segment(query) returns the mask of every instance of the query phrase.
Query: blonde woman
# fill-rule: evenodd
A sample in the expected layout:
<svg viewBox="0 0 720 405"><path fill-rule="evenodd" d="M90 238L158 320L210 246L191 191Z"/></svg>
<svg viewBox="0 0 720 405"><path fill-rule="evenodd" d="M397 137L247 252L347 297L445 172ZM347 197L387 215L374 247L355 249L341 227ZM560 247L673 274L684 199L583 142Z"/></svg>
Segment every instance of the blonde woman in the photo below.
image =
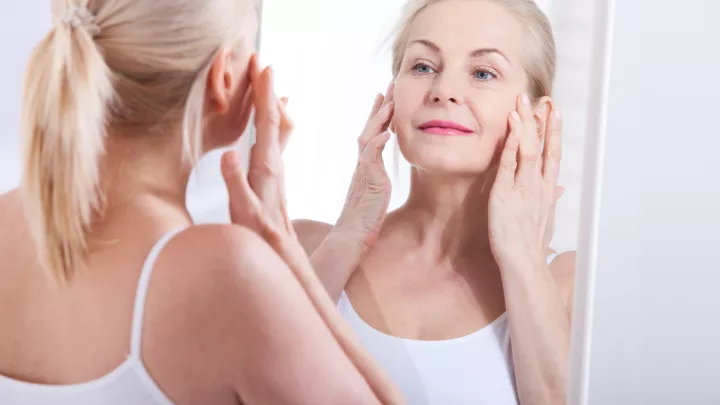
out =
<svg viewBox="0 0 720 405"><path fill-rule="evenodd" d="M378 97L373 118L359 143L388 141L383 126L393 125L403 156L413 165L410 195L405 205L385 217L389 199L389 181L380 159L362 159L353 187L345 212L364 211L364 215L342 216L336 226L300 220L295 226L320 278L367 349L381 362L412 405L478 404L507 405L553 405L565 403L574 277L574 252L547 256L553 229L554 205L562 190L557 185L561 151L561 118L550 97L555 73L555 45L549 22L532 0L410 0L394 46L394 86L385 97Z"/></svg>
<svg viewBox="0 0 720 405"><path fill-rule="evenodd" d="M239 0L58 0L54 2L55 25L35 50L28 66L23 105L25 160L23 187L0 198L0 402L4 405L47 404L167 405L172 404L398 404L404 402L378 366L359 347L313 272L289 224L283 205L280 153L290 131L283 105L274 98L270 70L258 71L253 55L258 21L252 2ZM235 142L245 130L253 105L256 109L257 140L247 182L230 153L225 160L225 174L233 186L233 219L242 226L194 226L185 207L185 187L194 162L203 152Z"/></svg>

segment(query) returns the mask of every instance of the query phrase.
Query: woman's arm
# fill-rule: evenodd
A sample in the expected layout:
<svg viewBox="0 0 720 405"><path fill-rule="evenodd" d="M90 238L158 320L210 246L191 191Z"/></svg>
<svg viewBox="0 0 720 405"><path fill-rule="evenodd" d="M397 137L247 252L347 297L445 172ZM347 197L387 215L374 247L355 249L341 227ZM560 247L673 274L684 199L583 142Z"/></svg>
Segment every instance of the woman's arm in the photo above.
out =
<svg viewBox="0 0 720 405"><path fill-rule="evenodd" d="M213 271L214 280L203 301L193 304L206 306L206 316L212 318L212 324L206 327L202 347L215 347L212 351L215 370L225 371L229 382L246 405L325 404L381 404L369 385L346 355L310 301L291 271L279 256L254 233L238 227L225 233L218 246L228 246L224 254L228 259L224 266ZM242 245L242 249L229 248Z"/></svg>
<svg viewBox="0 0 720 405"><path fill-rule="evenodd" d="M382 152L391 135L387 131L393 112L392 92L393 88L391 83L385 96L378 94L364 130L358 140L359 158L340 218L334 226L321 222L306 220L293 221L293 226L300 242L309 256L316 273L333 301L337 302L350 277L364 256L376 241L386 214L390 200L391 184L382 157Z"/></svg>
<svg viewBox="0 0 720 405"><path fill-rule="evenodd" d="M549 405L564 404L567 388L567 379L569 367L570 329L572 305L573 263L569 269L564 265L574 253L559 255L549 266L545 262L527 263L520 262L505 267L502 272L515 372L521 405Z"/></svg>
<svg viewBox="0 0 720 405"><path fill-rule="evenodd" d="M300 242L308 255L317 275L333 301L337 303L350 277L368 250L367 239L363 231L343 230L326 223L307 220L298 220L293 222L294 229Z"/></svg>
<svg viewBox="0 0 720 405"><path fill-rule="evenodd" d="M573 270L568 255L559 256L551 266L545 260L548 233L552 230L561 155L561 118L559 112L553 111L549 97L540 101L534 111L528 95L518 97L517 108L509 117L509 135L502 153L496 179L491 192L489 206L489 226L492 250L501 272L513 352L513 361L519 398L522 405L560 405L565 403L569 365L571 308L567 307L573 279ZM538 131L540 119L546 120ZM543 138L545 142L543 150L541 142Z"/></svg>

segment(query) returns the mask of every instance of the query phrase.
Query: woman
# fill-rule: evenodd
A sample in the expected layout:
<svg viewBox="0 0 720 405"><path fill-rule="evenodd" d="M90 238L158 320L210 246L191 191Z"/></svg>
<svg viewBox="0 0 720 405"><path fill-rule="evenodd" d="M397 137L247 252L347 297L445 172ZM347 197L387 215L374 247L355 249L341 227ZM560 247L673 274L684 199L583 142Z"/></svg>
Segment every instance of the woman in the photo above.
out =
<svg viewBox="0 0 720 405"><path fill-rule="evenodd" d="M555 71L555 47L549 22L532 0L411 0L394 47L394 89L390 90L383 107L379 96L374 115L359 142L384 143L389 137L381 132L391 121L403 155L413 165L410 196L404 206L383 218L389 199L389 182L380 159L362 159L347 206L364 212L364 216L342 216L336 227L308 221L296 222L296 229L318 273L343 314L368 349L383 364L411 404L559 404L565 401L574 272L574 253L566 253L546 262L555 202L561 191L556 189L561 150L561 118L550 97ZM340 265L338 257L352 258Z"/></svg>
<svg viewBox="0 0 720 405"><path fill-rule="evenodd" d="M251 2L241 0L55 0L56 24L35 50L28 67L23 108L25 164L22 188L0 197L0 331L0 402L4 405L39 404L352 404L403 403L393 386L387 384L381 371L358 347L312 270L289 225L282 200L279 154L290 130L281 105L273 96L271 70L258 71L253 56L258 20ZM248 182L235 171L225 168L234 185L235 219L240 226L193 226L185 205L185 187L194 162L206 151L234 143L244 133L253 105L256 109L257 144L253 153Z"/></svg>

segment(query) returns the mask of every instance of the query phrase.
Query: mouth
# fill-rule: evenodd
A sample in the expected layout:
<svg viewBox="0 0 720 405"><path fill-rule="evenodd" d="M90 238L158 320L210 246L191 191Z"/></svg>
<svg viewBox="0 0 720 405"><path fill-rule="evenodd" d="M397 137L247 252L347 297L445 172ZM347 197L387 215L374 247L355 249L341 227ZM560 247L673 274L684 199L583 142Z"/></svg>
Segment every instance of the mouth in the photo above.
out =
<svg viewBox="0 0 720 405"><path fill-rule="evenodd" d="M457 123L450 121L432 120L423 124L418 127L422 132L435 135L458 136L465 136L473 134L474 131Z"/></svg>

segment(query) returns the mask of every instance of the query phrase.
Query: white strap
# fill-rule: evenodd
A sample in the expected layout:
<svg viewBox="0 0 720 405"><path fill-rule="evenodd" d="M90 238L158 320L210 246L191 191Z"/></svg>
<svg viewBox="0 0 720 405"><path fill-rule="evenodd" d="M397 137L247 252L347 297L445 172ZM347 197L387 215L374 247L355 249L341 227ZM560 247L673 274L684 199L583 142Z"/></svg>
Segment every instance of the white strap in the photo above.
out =
<svg viewBox="0 0 720 405"><path fill-rule="evenodd" d="M155 263L161 252L173 237L185 229L181 228L170 232L161 237L152 248L145 261L139 277L134 306L131 334L131 356L141 359L141 347L144 315L144 311L150 279Z"/></svg>

